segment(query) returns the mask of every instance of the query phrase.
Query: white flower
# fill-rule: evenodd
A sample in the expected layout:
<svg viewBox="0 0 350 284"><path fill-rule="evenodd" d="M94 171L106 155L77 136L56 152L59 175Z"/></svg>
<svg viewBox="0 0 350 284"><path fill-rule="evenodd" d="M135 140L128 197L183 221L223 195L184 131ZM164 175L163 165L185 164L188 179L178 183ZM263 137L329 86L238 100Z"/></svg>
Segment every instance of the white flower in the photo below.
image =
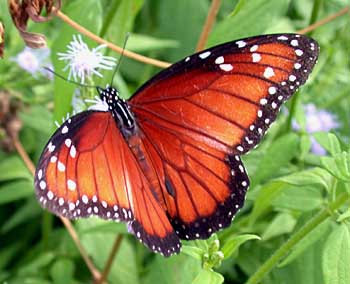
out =
<svg viewBox="0 0 350 284"><path fill-rule="evenodd" d="M99 51L106 46L104 45L100 45L97 47L90 50L86 43L82 39L81 35L73 35L73 40L68 44L66 53L58 53L59 60L64 60L67 64L63 71L69 70L68 80L73 77L76 82L79 77L83 85L87 76L89 77L94 74L102 78L102 75L97 69L101 68L102 69L112 70L116 63L115 64L116 58L105 56Z"/></svg>
<svg viewBox="0 0 350 284"><path fill-rule="evenodd" d="M11 59L14 61L23 69L30 73L31 73L35 78L38 72L39 72L46 76L50 78L53 78L47 74L46 70L41 67L46 66L52 66L52 65L49 60L50 50L49 48L31 49L33 48L25 47L24 50L17 54L17 56Z"/></svg>

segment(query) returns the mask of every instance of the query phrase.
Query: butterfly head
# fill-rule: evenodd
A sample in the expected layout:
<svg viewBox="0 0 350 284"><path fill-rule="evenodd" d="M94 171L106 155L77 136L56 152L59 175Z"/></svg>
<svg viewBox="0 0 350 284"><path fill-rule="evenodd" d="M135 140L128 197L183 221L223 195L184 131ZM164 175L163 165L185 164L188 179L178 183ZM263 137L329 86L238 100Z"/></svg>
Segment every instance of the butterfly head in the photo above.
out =
<svg viewBox="0 0 350 284"><path fill-rule="evenodd" d="M100 98L100 100L103 106L103 111L111 111L112 115L116 120L121 127L129 129L134 128L135 120L134 122L134 117L130 110L127 101L119 97L119 93L117 89L108 85L107 85L105 89L98 87L97 88Z"/></svg>

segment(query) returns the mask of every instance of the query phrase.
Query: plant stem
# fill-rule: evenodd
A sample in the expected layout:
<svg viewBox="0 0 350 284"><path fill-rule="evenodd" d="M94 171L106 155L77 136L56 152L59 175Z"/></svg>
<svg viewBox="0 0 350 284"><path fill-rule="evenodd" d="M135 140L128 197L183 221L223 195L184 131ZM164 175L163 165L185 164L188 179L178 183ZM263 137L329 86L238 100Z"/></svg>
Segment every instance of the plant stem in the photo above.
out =
<svg viewBox="0 0 350 284"><path fill-rule="evenodd" d="M212 0L212 3L209 10L206 21L203 27L201 35L196 47L196 51L200 51L200 50L204 49L206 43L210 32L214 24L216 16L220 6L221 2L221 0Z"/></svg>
<svg viewBox="0 0 350 284"><path fill-rule="evenodd" d="M106 280L109 273L114 260L116 255L119 250L123 238L123 234L119 234L116 239L114 243L107 261L104 269L100 278L94 283L97 284L102 284Z"/></svg>
<svg viewBox="0 0 350 284"><path fill-rule="evenodd" d="M245 284L258 284L280 261L284 257L290 252L293 247L309 233L329 217L331 212L343 205L349 198L348 194L342 192L339 197L326 208L321 211L313 217L302 227L295 234L291 236L289 240L285 243L262 265L260 267L248 280Z"/></svg>
<svg viewBox="0 0 350 284"><path fill-rule="evenodd" d="M338 12L327 17L305 28L298 31L297 32L297 33L302 34L304 34L314 30L319 27L326 24L343 15L349 12L350 7L345 7Z"/></svg>

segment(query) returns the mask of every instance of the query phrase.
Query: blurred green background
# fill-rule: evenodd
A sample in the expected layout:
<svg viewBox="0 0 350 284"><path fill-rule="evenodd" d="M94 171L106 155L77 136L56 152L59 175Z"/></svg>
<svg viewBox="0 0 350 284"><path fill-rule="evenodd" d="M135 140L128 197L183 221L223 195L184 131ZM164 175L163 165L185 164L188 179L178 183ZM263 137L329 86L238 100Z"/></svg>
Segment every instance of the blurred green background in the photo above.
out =
<svg viewBox="0 0 350 284"><path fill-rule="evenodd" d="M167 259L151 253L132 236L128 234L125 225L94 219L74 221L80 240L96 266L102 270L117 233L125 235L108 278L108 283L245 283L266 260L302 228L306 231L298 240L285 251L286 255L263 280L263 284L338 284L350 284L350 215L349 204L350 160L349 144L350 134L350 22L349 13L309 33L321 46L319 61L307 83L286 106L259 147L243 157L251 180L251 185L245 205L230 227L206 241L185 242L184 253ZM18 64L25 46L10 18L6 1L0 1L0 19L5 25L5 56L0 63L0 283L91 283L91 275L69 235L59 219L42 210L34 196L33 179L5 132L9 124L21 122L19 138L31 159L36 163L45 144L55 127L54 122L72 111L72 98L76 86L56 78L50 79L40 68L30 73ZM83 26L107 40L122 46L127 32L131 33L127 48L150 57L173 62L193 53L202 30L211 2L207 0L73 0L63 2L62 11ZM294 32L349 5L349 0L258 0L234 1L224 0L221 5L216 21L207 43L207 47L231 40L266 33ZM29 23L29 31L46 34L48 50L36 53L40 67L52 64L57 72L63 74L64 62L57 60L57 52L64 52L73 35L78 33L57 17L46 23ZM157 72L158 68L125 58L114 82L126 99L144 82ZM104 71L103 78L93 77L92 83L103 86L110 81L111 72ZM98 46L95 42L83 37L91 48ZM118 54L106 49L106 55L119 58Z"/></svg>

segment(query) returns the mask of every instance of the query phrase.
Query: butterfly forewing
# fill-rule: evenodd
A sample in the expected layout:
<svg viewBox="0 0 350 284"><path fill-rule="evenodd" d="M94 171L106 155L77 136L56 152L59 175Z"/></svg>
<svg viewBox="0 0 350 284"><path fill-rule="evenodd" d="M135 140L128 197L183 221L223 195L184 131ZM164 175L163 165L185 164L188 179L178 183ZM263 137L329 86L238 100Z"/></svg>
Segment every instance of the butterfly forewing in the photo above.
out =
<svg viewBox="0 0 350 284"><path fill-rule="evenodd" d="M207 145L231 154L242 154L253 148L261 139L266 130L275 119L281 105L288 98L305 82L317 59L318 53L318 46L315 41L305 36L292 34L281 34L254 37L223 44L195 54L186 58L161 72L137 91L130 103L133 111L140 120L156 120L161 123L171 125L173 129L183 136L188 135L205 142Z"/></svg>

